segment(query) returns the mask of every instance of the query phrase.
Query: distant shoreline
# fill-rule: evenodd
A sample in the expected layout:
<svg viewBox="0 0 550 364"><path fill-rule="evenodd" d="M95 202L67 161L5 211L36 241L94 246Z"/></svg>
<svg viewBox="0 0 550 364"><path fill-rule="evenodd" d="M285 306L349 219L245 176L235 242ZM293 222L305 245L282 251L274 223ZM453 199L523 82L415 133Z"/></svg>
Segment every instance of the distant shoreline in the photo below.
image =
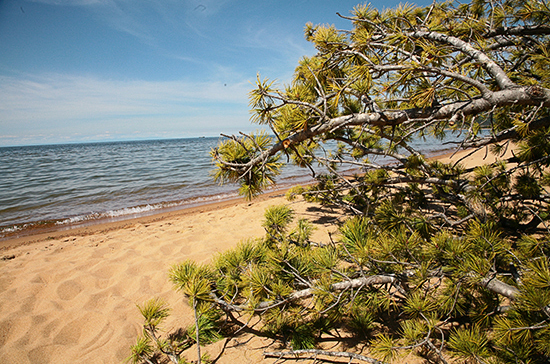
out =
<svg viewBox="0 0 550 364"><path fill-rule="evenodd" d="M19 148L36 147L59 146L70 146L81 145L98 144L121 143L151 142L166 141L188 140L197 139L220 139L224 137L218 136L196 136L194 137L181 137L167 138L135 139L107 140L85 141L77 141L67 142L51 143L51 142L39 144L24 144L4 145L0 145L0 148Z"/></svg>

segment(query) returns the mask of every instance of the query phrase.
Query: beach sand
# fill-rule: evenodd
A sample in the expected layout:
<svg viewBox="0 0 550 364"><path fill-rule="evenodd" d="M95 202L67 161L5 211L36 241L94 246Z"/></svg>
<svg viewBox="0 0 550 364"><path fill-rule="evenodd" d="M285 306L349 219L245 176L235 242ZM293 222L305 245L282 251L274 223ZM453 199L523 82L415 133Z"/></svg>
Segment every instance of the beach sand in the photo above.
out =
<svg viewBox="0 0 550 364"><path fill-rule="evenodd" d="M235 200L125 221L97 225L70 230L48 232L0 242L0 363L122 363L130 354L130 348L141 331L142 319L136 305L156 296L164 299L172 309L172 315L162 327L168 332L192 324L192 312L182 294L174 291L167 275L170 266L188 259L203 263L209 262L215 254L231 248L244 239L263 236L264 231L261 225L264 211L268 206L286 204L295 210L297 216L309 219L317 227L313 241L327 243L330 239L328 233L336 231L335 221L342 217L339 212L297 199L296 203L287 201L281 192L275 192L250 202ZM263 359L262 352L271 341L244 335L207 346L204 350L213 359L221 355L216 363L256 363ZM486 152L482 150L462 161L465 166L481 165ZM186 356L190 360L196 359L195 350L189 350ZM449 155L438 157L445 162L449 161ZM465 154L461 152L452 158L456 159ZM490 156L484 163L492 161Z"/></svg>

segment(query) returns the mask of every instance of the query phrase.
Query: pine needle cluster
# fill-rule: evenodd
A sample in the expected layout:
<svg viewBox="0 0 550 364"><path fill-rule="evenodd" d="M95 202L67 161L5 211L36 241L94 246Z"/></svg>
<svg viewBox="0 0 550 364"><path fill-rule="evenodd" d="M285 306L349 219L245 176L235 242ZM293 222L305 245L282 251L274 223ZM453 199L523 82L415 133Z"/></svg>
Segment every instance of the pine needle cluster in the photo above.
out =
<svg viewBox="0 0 550 364"><path fill-rule="evenodd" d="M285 160L310 171L317 184L292 189L288 196L302 195L305 199L341 209L343 216L338 236L325 245L311 241L312 223L296 219L287 205L268 208L263 225L266 236L241 242L236 248L222 253L208 267L187 261L171 268L170 280L188 298L194 312L196 327L175 338L162 338L158 329L168 312L159 300L140 306L145 321L144 334L133 348L132 360L154 363L162 354L179 361L188 344L196 343L199 359L201 346L223 334L246 332L274 338L284 350L263 354L286 359L305 355L341 357L373 363L397 361L404 355L415 354L429 362L500 363L547 363L550 359L550 61L550 8L545 0L473 0L469 3L435 2L425 7L406 4L380 11L369 5L357 5L348 16L338 15L350 21L351 29L344 31L333 26L306 24L304 37L314 45L318 53L300 60L291 83L282 87L258 75L256 87L249 95L253 121L270 131L226 137L211 153L216 167L214 178L221 183L239 183L241 194L251 199L273 184ZM433 161L418 148L418 141L456 150L483 151L492 160L470 169L459 162ZM325 350L329 341L337 341L342 351Z"/></svg>

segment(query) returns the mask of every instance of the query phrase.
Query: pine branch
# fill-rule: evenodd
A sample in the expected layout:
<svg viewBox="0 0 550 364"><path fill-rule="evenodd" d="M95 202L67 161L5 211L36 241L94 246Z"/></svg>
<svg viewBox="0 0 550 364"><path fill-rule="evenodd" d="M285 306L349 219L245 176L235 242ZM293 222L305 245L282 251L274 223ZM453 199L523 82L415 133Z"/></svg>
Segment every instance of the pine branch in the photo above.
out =
<svg viewBox="0 0 550 364"><path fill-rule="evenodd" d="M487 277L478 282L481 286L491 291L506 297L513 300L519 295L520 291L516 288L493 277Z"/></svg>
<svg viewBox="0 0 550 364"><path fill-rule="evenodd" d="M348 126L372 125L381 127L388 126L395 126L407 122L423 120L428 118L442 120L447 119L458 113L465 115L472 115L492 110L495 106L500 107L515 105L534 106L542 105L546 107L550 107L550 89L540 88L535 89L531 86L515 86L508 89L492 92L490 97L475 99L471 101L457 101L441 106L426 108L416 108L396 111L389 110L372 113L361 113L336 117L324 122L292 134L283 141L275 144L270 148L262 152L247 163L239 164L226 164L230 166L245 169L261 163L268 158L285 149L285 141L291 144L297 144L317 136Z"/></svg>
<svg viewBox="0 0 550 364"><path fill-rule="evenodd" d="M379 361L375 359L358 354L347 352L339 352L322 350L314 349L306 349L302 350L297 350L274 352L265 352L263 353L265 357L276 357L282 359L291 359L300 360L298 357L303 354L312 354L315 358L319 355L333 357L346 358L353 359L374 364L386 364L385 362Z"/></svg>
<svg viewBox="0 0 550 364"><path fill-rule="evenodd" d="M484 37L489 38L497 36L516 36L539 35L546 35L550 34L550 27L546 25L539 25L533 26L526 25L522 26L506 27L501 27L489 30L484 35Z"/></svg>
<svg viewBox="0 0 550 364"><path fill-rule="evenodd" d="M471 44L460 39L459 38L436 32L426 31L410 32L409 36L416 38L423 38L449 44L455 47L462 52L476 60L486 68L488 72L492 75L501 89L503 90L516 87L516 83L512 82L503 69L499 66L483 52L474 48Z"/></svg>
<svg viewBox="0 0 550 364"><path fill-rule="evenodd" d="M397 279L394 275L376 275L363 278L357 278L335 283L331 285L331 291L340 291L361 288L367 286L396 283ZM284 304L313 296L317 288L314 287L294 292L286 298L270 301L266 301L258 303L253 309L254 312L263 312L270 309ZM249 306L231 304L216 296L216 295L213 291L209 296L225 311L238 311L236 312L250 310Z"/></svg>
<svg viewBox="0 0 550 364"><path fill-rule="evenodd" d="M519 134L517 131L517 125L496 134L474 140L469 142L464 142L462 145L463 148L471 148L484 146L489 145L506 140L515 139L521 136ZM550 117L544 117L529 123L529 130L532 131L539 130L546 127L550 126Z"/></svg>

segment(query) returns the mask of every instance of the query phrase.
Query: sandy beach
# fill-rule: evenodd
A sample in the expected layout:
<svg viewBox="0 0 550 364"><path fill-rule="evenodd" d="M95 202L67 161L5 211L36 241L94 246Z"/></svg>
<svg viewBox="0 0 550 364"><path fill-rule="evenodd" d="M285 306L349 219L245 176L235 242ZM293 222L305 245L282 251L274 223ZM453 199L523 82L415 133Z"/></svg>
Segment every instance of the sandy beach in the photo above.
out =
<svg viewBox="0 0 550 364"><path fill-rule="evenodd" d="M0 363L122 363L130 355L130 348L141 330L142 319L136 305L154 297L160 297L170 304L173 314L163 327L168 331L191 324L192 314L183 295L174 291L166 275L171 265L188 259L206 263L217 253L227 250L245 238L262 236L264 231L261 225L264 211L268 206L286 204L293 208L298 216L308 218L317 228L314 235L315 242L329 242L328 233L337 230L331 222L341 217L337 212L299 199L289 203L281 192L275 192L250 202L235 200L131 220L79 228L74 230L52 231L0 242ZM213 360L223 352L216 363L255 363L263 359L262 352L270 341L243 336L218 342L205 348ZM473 166L493 161L491 156L484 161L485 150L481 150L462 161L465 166ZM194 351L189 351L188 358L194 360ZM449 161L449 156L438 157L445 162ZM459 158L466 152L460 152L452 158Z"/></svg>

